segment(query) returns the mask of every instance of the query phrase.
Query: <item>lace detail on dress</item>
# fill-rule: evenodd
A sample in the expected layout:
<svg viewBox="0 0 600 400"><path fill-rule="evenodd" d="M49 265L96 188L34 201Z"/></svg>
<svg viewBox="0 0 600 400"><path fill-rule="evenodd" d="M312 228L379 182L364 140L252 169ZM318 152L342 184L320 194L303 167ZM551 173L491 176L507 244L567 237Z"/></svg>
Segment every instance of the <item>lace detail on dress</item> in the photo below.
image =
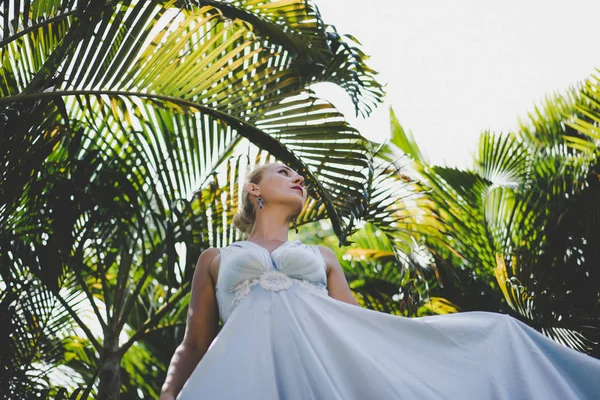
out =
<svg viewBox="0 0 600 400"><path fill-rule="evenodd" d="M324 295L328 296L328 292L325 286L317 284L315 284L306 280L300 279L296 279L296 284L297 284L305 290L311 293L318 295Z"/></svg>
<svg viewBox="0 0 600 400"><path fill-rule="evenodd" d="M316 295L327 296L328 292L325 286L313 283L304 279L292 278L285 274L279 271L266 271L259 278L247 279L229 290L236 293L232 302L232 308L248 296L253 286L259 284L264 290L277 291L286 290L295 283L308 292Z"/></svg>
<svg viewBox="0 0 600 400"><path fill-rule="evenodd" d="M288 289L293 283L292 279L285 274L281 272L277 271L269 271L262 274L259 279L259 283L265 290L278 291Z"/></svg>
<svg viewBox="0 0 600 400"><path fill-rule="evenodd" d="M259 279L255 278L256 279L248 279L237 285L229 291L235 292L235 296L232 302L232 308L240 301L246 297L250 293L251 287L258 283Z"/></svg>

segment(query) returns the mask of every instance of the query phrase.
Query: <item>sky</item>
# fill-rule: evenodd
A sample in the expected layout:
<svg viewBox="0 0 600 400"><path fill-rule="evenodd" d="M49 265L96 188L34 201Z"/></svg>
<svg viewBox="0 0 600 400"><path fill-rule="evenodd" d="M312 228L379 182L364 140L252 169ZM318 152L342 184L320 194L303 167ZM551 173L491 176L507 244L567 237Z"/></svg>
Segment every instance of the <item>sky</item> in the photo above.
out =
<svg viewBox="0 0 600 400"><path fill-rule="evenodd" d="M371 140L381 142L390 138L389 109L391 105L402 126L413 133L417 142L432 163L464 168L472 165L472 154L476 151L479 134L488 129L501 134L516 129L519 117L525 118L548 95L559 92L582 82L600 67L600 52L597 45L600 34L597 26L600 14L600 0L508 0L502 1L444 0L315 0L325 22L335 26L340 34L350 33L362 43L362 49L369 57L368 64L378 72L379 81L387 85L385 101L366 119L356 118L349 98L342 89L332 84L318 84L313 87L317 94L333 103L362 134Z"/></svg>

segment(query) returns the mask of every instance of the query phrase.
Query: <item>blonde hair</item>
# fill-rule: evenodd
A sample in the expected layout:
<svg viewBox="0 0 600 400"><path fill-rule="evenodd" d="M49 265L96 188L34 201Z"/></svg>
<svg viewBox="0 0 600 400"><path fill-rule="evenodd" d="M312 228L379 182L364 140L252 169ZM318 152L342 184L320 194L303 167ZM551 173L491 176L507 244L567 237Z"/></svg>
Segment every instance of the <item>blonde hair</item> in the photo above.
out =
<svg viewBox="0 0 600 400"><path fill-rule="evenodd" d="M242 198L239 208L238 213L233 216L233 225L242 232L242 236L244 240L247 239L253 228L256 218L255 211L255 207L249 193L246 189L246 184L249 183L259 184L263 178L264 170L269 163L259 166L258 166L247 174L246 181L243 187Z"/></svg>

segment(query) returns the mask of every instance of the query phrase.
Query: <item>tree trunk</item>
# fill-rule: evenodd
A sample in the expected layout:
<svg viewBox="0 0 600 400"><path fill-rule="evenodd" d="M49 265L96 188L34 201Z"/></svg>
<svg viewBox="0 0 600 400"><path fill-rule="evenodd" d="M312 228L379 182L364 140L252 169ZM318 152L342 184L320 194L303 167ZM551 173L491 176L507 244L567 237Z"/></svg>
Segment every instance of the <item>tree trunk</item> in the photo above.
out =
<svg viewBox="0 0 600 400"><path fill-rule="evenodd" d="M98 398L105 400L118 400L120 396L120 366L121 358L119 353L118 340L118 333L107 333L105 337L103 353L100 359L99 378L99 385Z"/></svg>

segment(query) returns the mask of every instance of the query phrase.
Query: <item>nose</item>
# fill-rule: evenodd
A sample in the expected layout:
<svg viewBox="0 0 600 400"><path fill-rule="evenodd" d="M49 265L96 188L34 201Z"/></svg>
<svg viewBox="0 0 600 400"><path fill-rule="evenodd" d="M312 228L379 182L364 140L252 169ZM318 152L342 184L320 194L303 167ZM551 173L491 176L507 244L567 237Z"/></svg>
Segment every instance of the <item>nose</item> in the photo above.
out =
<svg viewBox="0 0 600 400"><path fill-rule="evenodd" d="M304 177L302 175L298 175L296 179L295 178L294 182L299 183L302 187L304 183Z"/></svg>

